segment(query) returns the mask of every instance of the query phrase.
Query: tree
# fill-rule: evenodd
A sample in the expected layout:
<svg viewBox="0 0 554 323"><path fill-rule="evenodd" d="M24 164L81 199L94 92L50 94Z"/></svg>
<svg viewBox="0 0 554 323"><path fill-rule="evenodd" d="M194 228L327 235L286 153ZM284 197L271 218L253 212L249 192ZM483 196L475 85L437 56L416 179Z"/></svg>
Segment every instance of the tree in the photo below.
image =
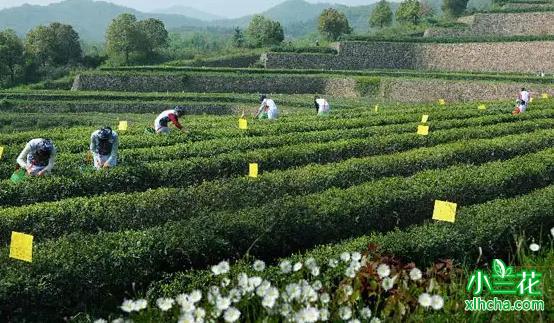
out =
<svg viewBox="0 0 554 323"><path fill-rule="evenodd" d="M391 26L393 19L393 13L389 3L385 0L381 0L376 6L373 11L369 19L369 23L371 27L377 27L382 28L385 26Z"/></svg>
<svg viewBox="0 0 554 323"><path fill-rule="evenodd" d="M442 8L446 15L452 17L458 17L462 15L464 13L467 8L467 3L468 5L469 0L443 0L443 3Z"/></svg>
<svg viewBox="0 0 554 323"><path fill-rule="evenodd" d="M421 18L425 18L434 16L435 12L432 6L428 2L424 0L425 1L420 1L420 11L419 15Z"/></svg>
<svg viewBox="0 0 554 323"><path fill-rule="evenodd" d="M72 26L59 23L52 23L47 26L39 26L30 31L27 35L25 47L28 53L37 59L39 64L44 65L48 64L57 65L65 65L80 62L82 58L82 51L79 36Z"/></svg>
<svg viewBox="0 0 554 323"><path fill-rule="evenodd" d="M140 43L142 45L142 49L146 52L147 55L151 55L158 49L166 47L168 43L169 38L168 33L163 22L157 19L150 18L150 19L143 20L136 23L138 30L142 35L141 36L142 39Z"/></svg>
<svg viewBox="0 0 554 323"><path fill-rule="evenodd" d="M107 30L106 35L106 46L109 57L113 57L123 56L125 65L129 65L129 58L131 53L141 48L141 33L137 27L137 21L135 16L131 14L121 14L112 21Z"/></svg>
<svg viewBox="0 0 554 323"><path fill-rule="evenodd" d="M321 14L319 18L319 32L327 38L327 39L335 41L342 35L351 33L352 31L347 18L344 14L333 8L329 8L324 10Z"/></svg>
<svg viewBox="0 0 554 323"><path fill-rule="evenodd" d="M396 12L396 16L397 20L401 23L407 23L418 24L420 19L420 4L418 0L405 0L401 2L401 3Z"/></svg>
<svg viewBox="0 0 554 323"><path fill-rule="evenodd" d="M245 41L244 36L242 30L238 27L237 26L234 30L232 41L234 47L241 48L244 46Z"/></svg>
<svg viewBox="0 0 554 323"><path fill-rule="evenodd" d="M252 19L246 31L246 36L248 41L251 46L256 47L261 47L266 46L277 45L281 43L284 39L284 32L282 27L280 23L276 21L271 20L260 15L255 15Z"/></svg>
<svg viewBox="0 0 554 323"><path fill-rule="evenodd" d="M17 71L22 69L24 62L24 46L21 40L16 35L15 31L9 29L4 31L0 32L0 73L9 76L10 84L15 84Z"/></svg>

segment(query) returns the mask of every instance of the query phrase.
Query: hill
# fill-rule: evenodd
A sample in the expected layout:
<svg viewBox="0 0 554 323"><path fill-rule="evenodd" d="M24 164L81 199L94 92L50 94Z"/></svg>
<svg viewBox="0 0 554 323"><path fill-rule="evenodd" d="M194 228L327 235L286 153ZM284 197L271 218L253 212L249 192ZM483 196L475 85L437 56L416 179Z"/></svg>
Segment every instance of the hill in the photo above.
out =
<svg viewBox="0 0 554 323"><path fill-rule="evenodd" d="M82 0L69 0L58 3L52 4L46 6L30 5L26 4L22 6L0 10L0 29L10 28L15 30L18 34L23 35L37 25L46 24L53 22L59 22L69 24L73 26L84 40L95 41L100 41L104 40L105 30L113 18L123 13L131 13L136 15L138 19L155 18L162 20L168 28L173 28L185 26L195 26L200 27L207 26L207 22L197 19L190 18L182 15L145 13L129 8L102 1Z"/></svg>
<svg viewBox="0 0 554 323"><path fill-rule="evenodd" d="M181 15L192 18L207 21L220 20L224 19L224 17L216 15L194 8L187 6L182 6L176 5L178 6L172 6L167 8L161 9L152 10L151 13L168 14L174 14Z"/></svg>

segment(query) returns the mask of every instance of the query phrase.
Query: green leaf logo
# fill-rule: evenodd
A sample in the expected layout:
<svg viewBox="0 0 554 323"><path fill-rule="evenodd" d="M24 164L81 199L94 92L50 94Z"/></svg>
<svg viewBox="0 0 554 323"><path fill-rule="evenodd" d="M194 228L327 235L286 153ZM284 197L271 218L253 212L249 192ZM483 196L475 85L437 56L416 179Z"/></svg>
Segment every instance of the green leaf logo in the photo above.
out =
<svg viewBox="0 0 554 323"><path fill-rule="evenodd" d="M506 268L506 266L502 260L498 259L494 259L493 262L493 269L496 275L502 278L506 277L507 273Z"/></svg>

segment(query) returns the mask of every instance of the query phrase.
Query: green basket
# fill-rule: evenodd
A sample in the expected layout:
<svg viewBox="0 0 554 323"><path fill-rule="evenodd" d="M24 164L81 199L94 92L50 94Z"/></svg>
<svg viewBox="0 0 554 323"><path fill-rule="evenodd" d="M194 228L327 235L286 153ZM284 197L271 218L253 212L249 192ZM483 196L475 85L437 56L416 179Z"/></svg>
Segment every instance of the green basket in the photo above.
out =
<svg viewBox="0 0 554 323"><path fill-rule="evenodd" d="M10 178L10 179L13 183L17 183L21 182L25 179L26 173L24 169L19 169L14 172Z"/></svg>

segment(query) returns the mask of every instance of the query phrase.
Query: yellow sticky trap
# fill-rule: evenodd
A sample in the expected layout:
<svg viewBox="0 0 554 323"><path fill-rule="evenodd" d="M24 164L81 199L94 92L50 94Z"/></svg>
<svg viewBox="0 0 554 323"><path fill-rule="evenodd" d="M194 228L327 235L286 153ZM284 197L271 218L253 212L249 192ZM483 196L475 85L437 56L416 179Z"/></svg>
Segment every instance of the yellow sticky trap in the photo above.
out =
<svg viewBox="0 0 554 323"><path fill-rule="evenodd" d="M10 247L10 252L9 257L12 258L29 262L32 262L32 256L33 236L25 234L12 231Z"/></svg>
<svg viewBox="0 0 554 323"><path fill-rule="evenodd" d="M545 99L545 100L549 98L549 95L547 93L543 93L541 97L543 98L541 99Z"/></svg>
<svg viewBox="0 0 554 323"><path fill-rule="evenodd" d="M379 108L379 105L375 105L374 107L374 111L377 112L378 112Z"/></svg>
<svg viewBox="0 0 554 323"><path fill-rule="evenodd" d="M486 110L486 105L482 104L478 106L478 109L481 110Z"/></svg>
<svg viewBox="0 0 554 323"><path fill-rule="evenodd" d="M253 178L257 178L258 176L258 164L256 163L250 163L249 166L249 177Z"/></svg>
<svg viewBox="0 0 554 323"><path fill-rule="evenodd" d="M240 118L239 121L239 129L243 130L247 130L248 128L248 124L247 119L243 118Z"/></svg>
<svg viewBox="0 0 554 323"><path fill-rule="evenodd" d="M421 122L423 123L427 123L429 118L429 115L423 115L422 118Z"/></svg>
<svg viewBox="0 0 554 323"><path fill-rule="evenodd" d="M423 135L425 136L429 134L429 126L421 125L418 126L417 134L419 135Z"/></svg>
<svg viewBox="0 0 554 323"><path fill-rule="evenodd" d="M436 200L435 203L433 215L433 220L444 221L454 223L456 215L457 205L456 203L447 202L445 201Z"/></svg>
<svg viewBox="0 0 554 323"><path fill-rule="evenodd" d="M128 122L126 121L120 121L118 126L118 130L123 131L127 131L128 129Z"/></svg>
<svg viewBox="0 0 554 323"><path fill-rule="evenodd" d="M2 146L0 146L0 158L1 160L4 152L4 147Z"/></svg>
<svg viewBox="0 0 554 323"><path fill-rule="evenodd" d="M444 106L446 103L447 102L443 99L439 99L438 102L439 105Z"/></svg>

